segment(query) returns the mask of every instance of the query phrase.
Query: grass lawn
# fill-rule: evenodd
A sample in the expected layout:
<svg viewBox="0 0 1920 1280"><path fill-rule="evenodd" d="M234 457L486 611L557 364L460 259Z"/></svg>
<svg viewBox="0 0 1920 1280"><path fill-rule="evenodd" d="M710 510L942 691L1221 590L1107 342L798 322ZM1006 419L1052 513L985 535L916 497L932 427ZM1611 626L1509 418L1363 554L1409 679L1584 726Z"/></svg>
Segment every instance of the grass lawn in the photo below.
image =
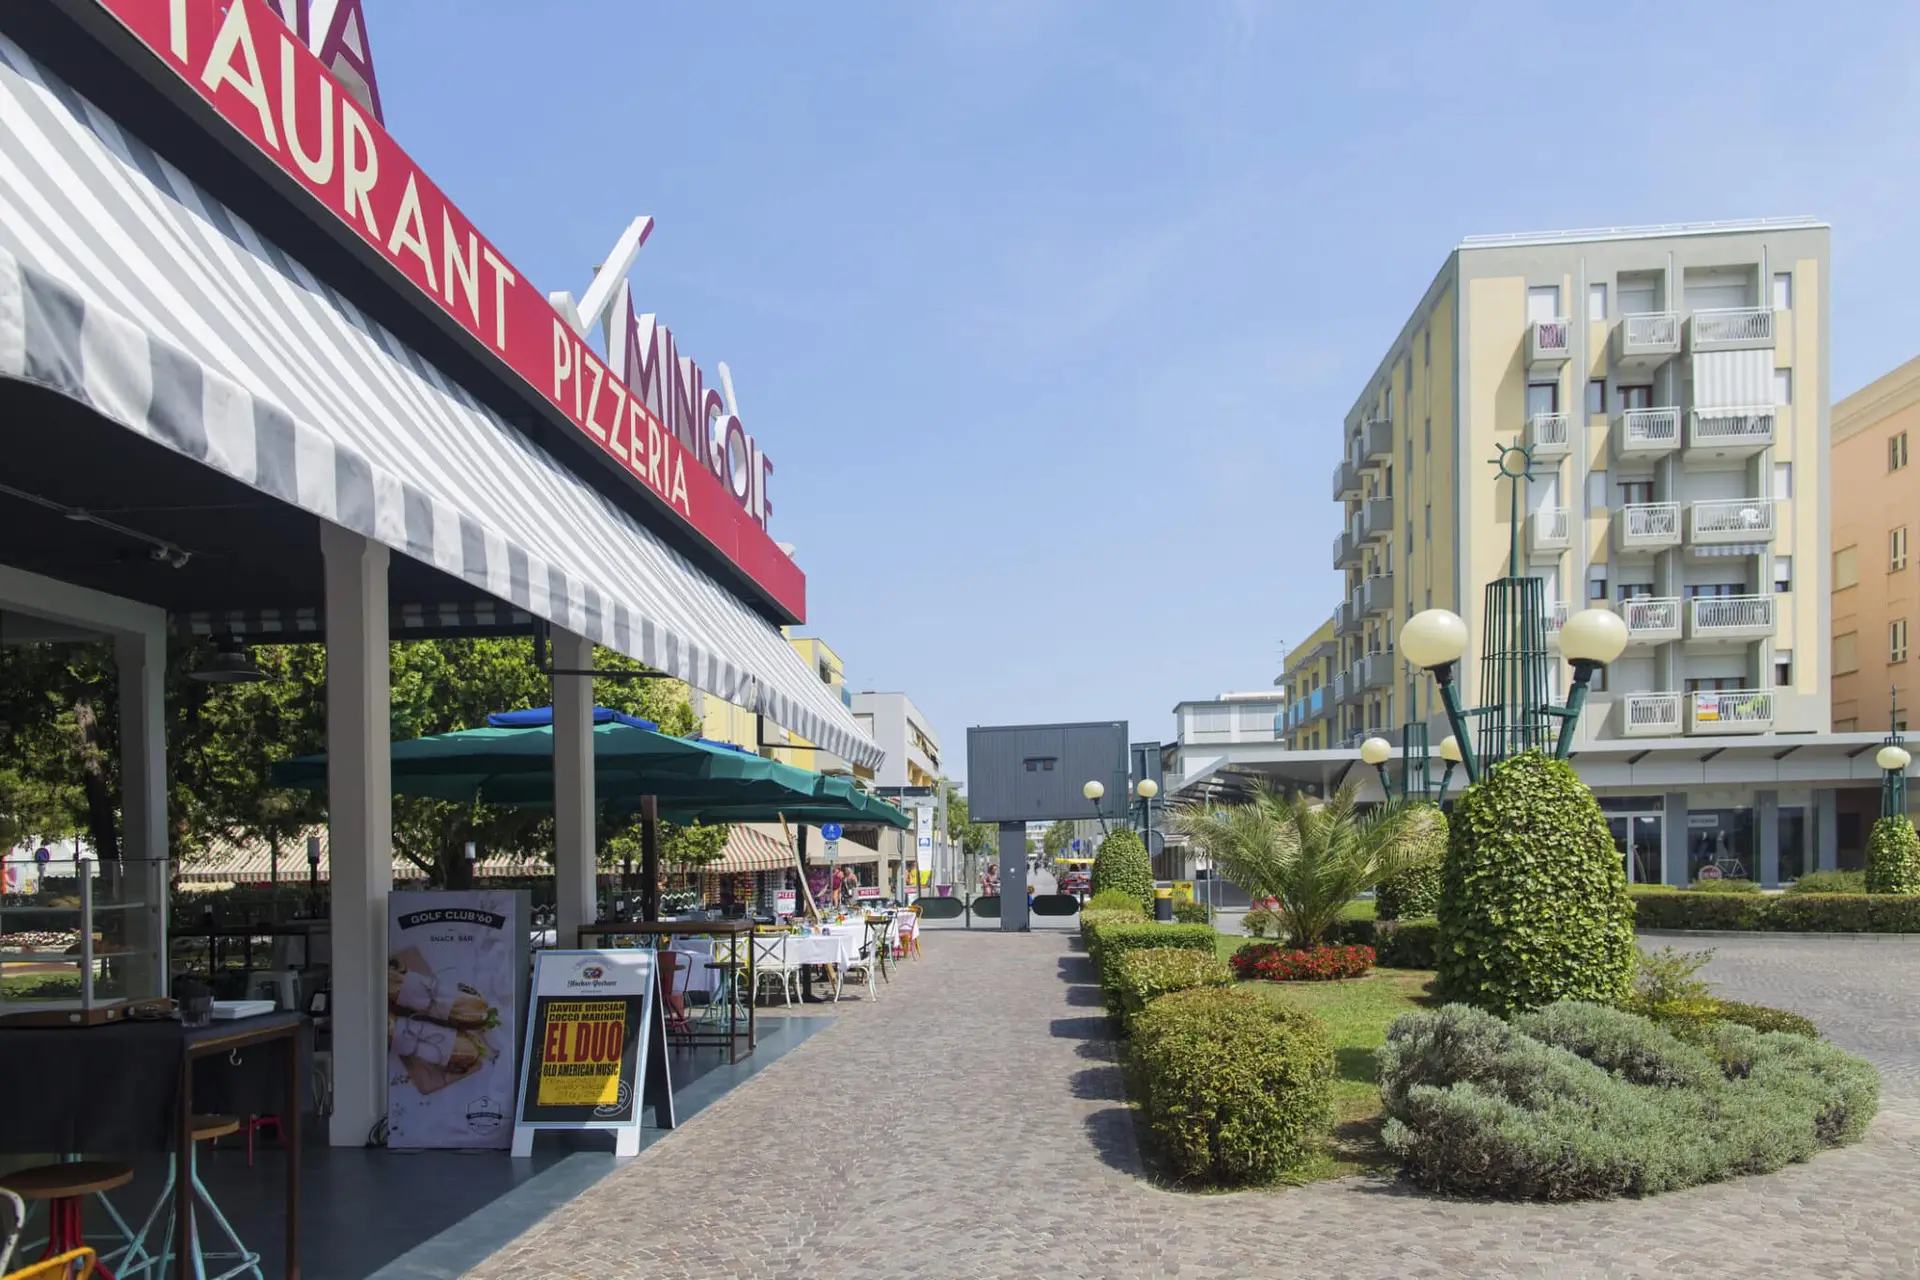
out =
<svg viewBox="0 0 1920 1280"><path fill-rule="evenodd" d="M1325 1023L1335 1050L1336 1074L1333 1093L1335 1122L1330 1150L1295 1171L1286 1181L1305 1182L1393 1168L1393 1162L1378 1138L1383 1119L1373 1052L1383 1044L1388 1028L1398 1016L1429 1004L1433 972L1424 970L1377 969L1361 978L1330 982L1246 982L1239 987L1269 999L1313 1012Z"/></svg>

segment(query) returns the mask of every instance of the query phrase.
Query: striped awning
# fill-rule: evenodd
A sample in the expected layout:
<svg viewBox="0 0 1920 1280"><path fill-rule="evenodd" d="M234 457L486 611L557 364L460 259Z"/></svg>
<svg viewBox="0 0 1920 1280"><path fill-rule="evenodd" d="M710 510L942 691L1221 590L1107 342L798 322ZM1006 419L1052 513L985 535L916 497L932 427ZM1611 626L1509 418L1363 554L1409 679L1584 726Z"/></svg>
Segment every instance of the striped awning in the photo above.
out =
<svg viewBox="0 0 1920 1280"><path fill-rule="evenodd" d="M701 870L719 873L734 873L785 869L795 866L795 857L777 826L770 829L760 825L740 823L730 826L728 841L722 857Z"/></svg>
<svg viewBox="0 0 1920 1280"><path fill-rule="evenodd" d="M770 719L851 762L876 767L884 754L770 623L319 279L5 37L0 36L0 377L26 380L66 395L155 443L465 581L511 607L586 637Z"/></svg>
<svg viewBox="0 0 1920 1280"><path fill-rule="evenodd" d="M1693 553L1704 558L1756 556L1764 554L1767 549L1767 543L1728 543L1699 545L1689 548Z"/></svg>

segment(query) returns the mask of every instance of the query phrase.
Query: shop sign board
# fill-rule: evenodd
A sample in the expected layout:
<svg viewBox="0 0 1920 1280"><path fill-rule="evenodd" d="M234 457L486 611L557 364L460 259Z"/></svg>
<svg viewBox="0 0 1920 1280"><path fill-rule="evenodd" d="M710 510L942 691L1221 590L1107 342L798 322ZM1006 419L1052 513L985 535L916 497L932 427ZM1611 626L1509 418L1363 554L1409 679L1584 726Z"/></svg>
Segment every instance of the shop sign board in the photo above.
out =
<svg viewBox="0 0 1920 1280"><path fill-rule="evenodd" d="M664 1019L656 999L655 954L647 949L584 949L537 951L511 1148L514 1157L530 1156L536 1130L613 1130L617 1156L637 1155L643 1109L651 1103L657 1128L675 1127Z"/></svg>
<svg viewBox="0 0 1920 1280"><path fill-rule="evenodd" d="M549 299L491 244L391 137L358 95L372 85L338 55L333 64L356 72L340 81L266 0L96 0L281 170L421 291L477 343L537 392L638 488L736 568L782 613L800 622L805 616L805 576L768 534L766 484L772 467L740 427L736 410L652 317L635 317L629 355L611 368ZM625 380L637 368L646 374L638 387Z"/></svg>
<svg viewBox="0 0 1920 1280"><path fill-rule="evenodd" d="M777 915L786 916L794 915L797 910L797 890L777 890L775 894L775 911Z"/></svg>
<svg viewBox="0 0 1920 1280"><path fill-rule="evenodd" d="M883 888L876 886L858 886L855 891L855 898L859 901L879 901L884 895Z"/></svg>
<svg viewBox="0 0 1920 1280"><path fill-rule="evenodd" d="M396 890L389 896L388 1145L397 1149L480 1149L508 1147L516 1075L514 1051L526 994L530 904L528 891L496 890L470 891Z"/></svg>

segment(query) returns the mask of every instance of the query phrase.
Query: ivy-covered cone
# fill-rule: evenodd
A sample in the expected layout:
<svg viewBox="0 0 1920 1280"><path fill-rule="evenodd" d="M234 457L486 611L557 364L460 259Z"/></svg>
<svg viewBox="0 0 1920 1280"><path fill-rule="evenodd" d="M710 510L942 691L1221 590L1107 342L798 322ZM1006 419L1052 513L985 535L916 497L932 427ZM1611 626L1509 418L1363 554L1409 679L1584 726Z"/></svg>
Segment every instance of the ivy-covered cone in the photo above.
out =
<svg viewBox="0 0 1920 1280"><path fill-rule="evenodd" d="M1121 828L1108 833L1099 847L1091 872L1091 888L1096 895L1108 890L1118 891L1142 903L1143 907L1150 910L1154 887L1150 859L1143 844L1132 830Z"/></svg>
<svg viewBox="0 0 1920 1280"><path fill-rule="evenodd" d="M1869 838L1866 867L1866 889L1869 894L1907 895L1920 893L1920 840L1910 819L1904 816L1884 817L1875 823Z"/></svg>
<svg viewBox="0 0 1920 1280"><path fill-rule="evenodd" d="M1569 764L1531 750L1496 765L1462 795L1451 816L1449 844L1442 875L1436 953L1439 989L1443 997L1503 1014L1568 999L1612 1004L1626 993L1634 971L1634 907L1627 893L1624 865L1596 801Z"/></svg>

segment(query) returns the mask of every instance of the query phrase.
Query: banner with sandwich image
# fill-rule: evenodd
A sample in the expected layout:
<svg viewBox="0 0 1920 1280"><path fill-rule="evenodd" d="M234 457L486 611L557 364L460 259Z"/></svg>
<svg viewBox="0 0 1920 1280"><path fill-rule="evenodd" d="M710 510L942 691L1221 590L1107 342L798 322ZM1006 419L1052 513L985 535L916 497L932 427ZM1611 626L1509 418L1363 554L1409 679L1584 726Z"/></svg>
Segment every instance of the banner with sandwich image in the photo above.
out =
<svg viewBox="0 0 1920 1280"><path fill-rule="evenodd" d="M515 1067L513 1054L525 980L529 914L524 891L394 891L390 898L388 996L389 1069L388 1142L392 1148L504 1148L510 1144Z"/></svg>

